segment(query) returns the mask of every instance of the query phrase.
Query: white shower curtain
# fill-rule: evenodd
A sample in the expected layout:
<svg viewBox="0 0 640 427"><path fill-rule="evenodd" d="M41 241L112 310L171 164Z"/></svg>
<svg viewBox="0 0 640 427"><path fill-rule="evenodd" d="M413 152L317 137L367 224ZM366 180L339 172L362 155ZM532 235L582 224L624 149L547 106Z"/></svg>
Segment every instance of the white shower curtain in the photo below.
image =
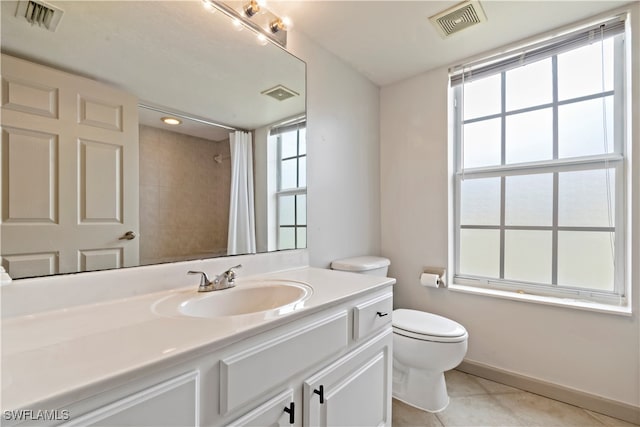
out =
<svg viewBox="0 0 640 427"><path fill-rule="evenodd" d="M228 255L256 253L253 175L253 159L251 134L247 132L237 131L230 133L231 185L228 242Z"/></svg>

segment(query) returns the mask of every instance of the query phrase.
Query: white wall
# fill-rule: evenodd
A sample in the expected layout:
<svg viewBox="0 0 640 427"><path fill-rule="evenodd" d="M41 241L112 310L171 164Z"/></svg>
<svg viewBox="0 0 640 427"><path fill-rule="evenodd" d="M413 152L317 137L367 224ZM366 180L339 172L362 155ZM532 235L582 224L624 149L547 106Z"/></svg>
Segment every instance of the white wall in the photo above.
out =
<svg viewBox="0 0 640 427"><path fill-rule="evenodd" d="M381 198L382 254L392 260L390 274L398 280L394 293L396 306L430 311L457 320L467 328L470 335L467 359L632 405L640 407L640 332L638 295L640 291L640 248L638 227L640 216L640 88L640 60L637 54L633 56L633 109L630 117L633 126L632 231L632 270L633 316L627 317L499 299L419 286L418 277L424 266L448 266L448 200L447 71L444 67L381 89ZM633 42L631 51L640 52L640 5L634 4L632 20Z"/></svg>
<svg viewBox="0 0 640 427"><path fill-rule="evenodd" d="M367 254L378 254L380 250L379 110L379 88L348 65L305 36L294 29L289 35L288 50L307 63L307 107L308 151L309 161L307 174L308 190L308 241L310 265L320 267L328 267L331 261L342 257Z"/></svg>

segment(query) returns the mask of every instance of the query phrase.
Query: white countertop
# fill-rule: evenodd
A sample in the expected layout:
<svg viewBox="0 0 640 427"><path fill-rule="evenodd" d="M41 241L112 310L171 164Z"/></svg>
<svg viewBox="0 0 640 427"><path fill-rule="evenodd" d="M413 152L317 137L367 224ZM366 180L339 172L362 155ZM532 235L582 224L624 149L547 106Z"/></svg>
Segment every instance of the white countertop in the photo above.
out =
<svg viewBox="0 0 640 427"><path fill-rule="evenodd" d="M251 316L237 316L212 319L178 316L170 317L156 313L152 308L155 302L178 292L186 292L184 288L59 310L11 318L2 321L2 410L27 409L43 409L41 405L65 395L77 393L149 365L179 357L199 349L213 351L224 346L339 303L353 296L376 290L395 283L396 279L313 268L304 268L238 278L236 287L241 288L244 282L259 279L276 279L300 281L311 285L313 293L303 307L282 316L268 319ZM197 296L197 287L189 287L193 293Z"/></svg>

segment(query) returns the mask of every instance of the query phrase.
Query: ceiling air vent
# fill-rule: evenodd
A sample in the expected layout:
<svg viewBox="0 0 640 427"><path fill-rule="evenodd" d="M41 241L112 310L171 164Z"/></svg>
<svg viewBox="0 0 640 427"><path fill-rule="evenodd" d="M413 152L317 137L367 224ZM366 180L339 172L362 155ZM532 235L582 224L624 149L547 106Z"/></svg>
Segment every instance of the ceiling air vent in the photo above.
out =
<svg viewBox="0 0 640 427"><path fill-rule="evenodd" d="M51 31L55 31L63 15L63 11L58 8L41 1L27 0L21 0L18 5L18 8L16 12L16 17L25 19L32 25L37 25Z"/></svg>
<svg viewBox="0 0 640 427"><path fill-rule="evenodd" d="M475 0L470 0L459 4L447 10L429 18L438 31L440 35L444 38L449 36L464 29L487 20L486 16L479 2Z"/></svg>
<svg viewBox="0 0 640 427"><path fill-rule="evenodd" d="M269 96L277 100L282 101L300 94L282 85L278 85L274 87L261 92L261 94Z"/></svg>

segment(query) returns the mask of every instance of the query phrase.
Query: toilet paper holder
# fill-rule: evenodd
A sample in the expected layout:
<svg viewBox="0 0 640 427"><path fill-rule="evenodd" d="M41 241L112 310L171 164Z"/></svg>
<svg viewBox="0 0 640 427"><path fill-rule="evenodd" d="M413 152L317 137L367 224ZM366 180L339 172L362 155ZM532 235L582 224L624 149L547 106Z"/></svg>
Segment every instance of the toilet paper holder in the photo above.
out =
<svg viewBox="0 0 640 427"><path fill-rule="evenodd" d="M447 286L445 279L446 269L439 267L425 267L420 277L420 284L427 287L446 288Z"/></svg>

